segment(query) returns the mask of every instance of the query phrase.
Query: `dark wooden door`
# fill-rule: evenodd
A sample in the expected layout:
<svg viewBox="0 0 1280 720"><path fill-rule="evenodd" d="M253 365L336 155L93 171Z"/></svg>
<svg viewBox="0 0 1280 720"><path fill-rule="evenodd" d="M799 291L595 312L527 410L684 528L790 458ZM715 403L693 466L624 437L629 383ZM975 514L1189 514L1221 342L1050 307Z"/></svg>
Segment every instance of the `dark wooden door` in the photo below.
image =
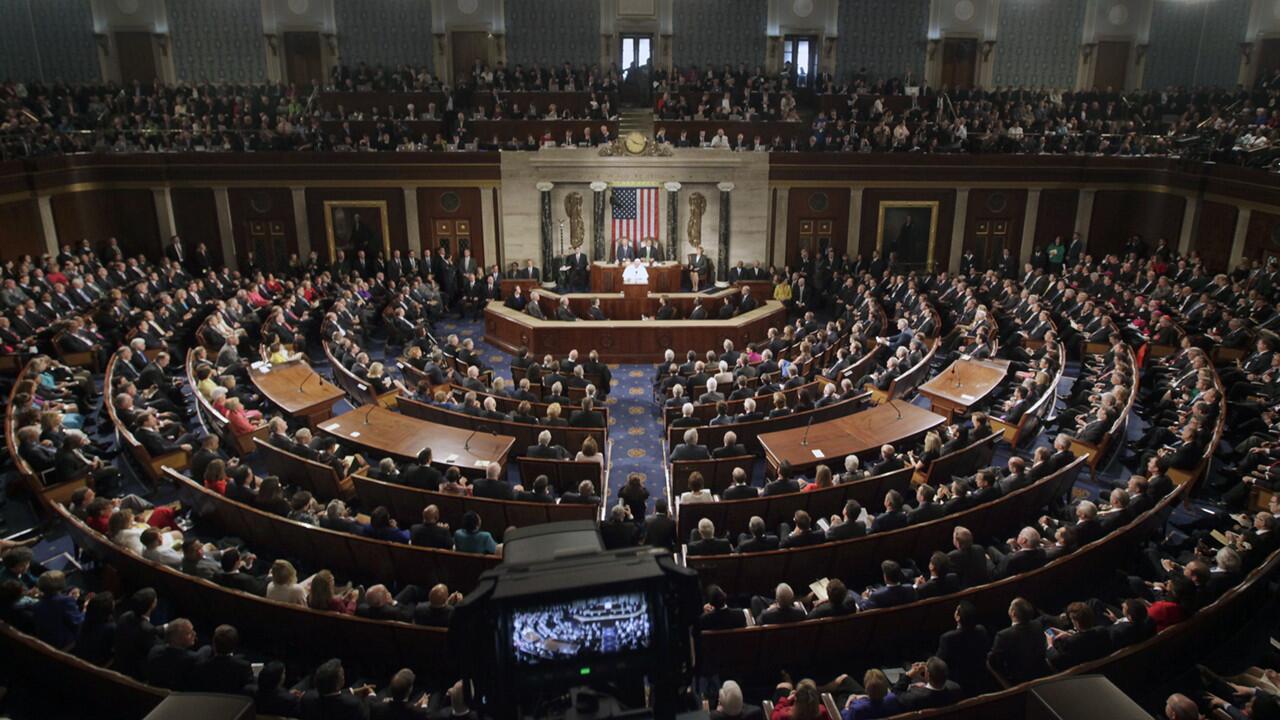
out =
<svg viewBox="0 0 1280 720"><path fill-rule="evenodd" d="M1095 76L1093 85L1095 89L1104 89L1111 88L1118 92L1125 88L1130 54L1130 43L1126 41L1104 41L1098 43L1096 54L1096 63Z"/></svg>
<svg viewBox="0 0 1280 720"><path fill-rule="evenodd" d="M976 244L975 253L984 268L996 267L1003 256L1003 250L1008 247L1016 256L1018 248L1012 247L1009 229L1009 220L1001 218L981 218L976 222L975 235Z"/></svg>
<svg viewBox="0 0 1280 720"><path fill-rule="evenodd" d="M1257 72L1256 79L1260 82L1269 82L1274 72L1280 68L1280 38L1261 40L1257 55Z"/></svg>
<svg viewBox="0 0 1280 720"><path fill-rule="evenodd" d="M451 219L435 218L432 223L432 232L431 247L434 253L436 248L444 247L451 257L460 258L463 250L470 250L479 268L484 268L483 244L478 237L473 237L473 230L470 220L464 219Z"/></svg>
<svg viewBox="0 0 1280 720"><path fill-rule="evenodd" d="M158 76L152 33L135 31L122 31L115 33L116 50L122 82L128 84L136 80L146 84L154 83Z"/></svg>
<svg viewBox="0 0 1280 720"><path fill-rule="evenodd" d="M942 85L954 88L969 88L974 85L977 62L977 40L972 38L946 38L943 42L943 61L941 79Z"/></svg>
<svg viewBox="0 0 1280 720"><path fill-rule="evenodd" d="M322 81L324 76L319 32L285 32L284 39L286 80L302 86L308 85L315 81Z"/></svg>
<svg viewBox="0 0 1280 720"><path fill-rule="evenodd" d="M476 60L486 64L490 62L489 52L491 43L488 33L481 31L453 31L451 35L451 50L452 68L455 80L463 75L469 77L473 66Z"/></svg>

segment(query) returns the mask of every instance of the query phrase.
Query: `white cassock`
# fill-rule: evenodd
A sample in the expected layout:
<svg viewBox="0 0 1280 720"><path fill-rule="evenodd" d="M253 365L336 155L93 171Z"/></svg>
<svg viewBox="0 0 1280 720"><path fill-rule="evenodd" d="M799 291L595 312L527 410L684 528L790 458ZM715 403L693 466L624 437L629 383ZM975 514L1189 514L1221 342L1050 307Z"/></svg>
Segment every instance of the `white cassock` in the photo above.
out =
<svg viewBox="0 0 1280 720"><path fill-rule="evenodd" d="M634 263L629 265L624 269L623 276L624 284L648 284L648 273L646 268L642 264Z"/></svg>

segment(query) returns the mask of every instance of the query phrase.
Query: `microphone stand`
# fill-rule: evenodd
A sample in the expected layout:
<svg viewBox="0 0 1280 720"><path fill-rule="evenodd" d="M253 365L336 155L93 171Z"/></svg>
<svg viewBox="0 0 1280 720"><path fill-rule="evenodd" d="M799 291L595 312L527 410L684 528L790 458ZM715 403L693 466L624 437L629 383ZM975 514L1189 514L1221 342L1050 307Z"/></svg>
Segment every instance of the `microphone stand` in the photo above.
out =
<svg viewBox="0 0 1280 720"><path fill-rule="evenodd" d="M310 377L309 375L304 377L302 381L299 385L297 389L298 393L302 393L304 385L306 384Z"/></svg>
<svg viewBox="0 0 1280 720"><path fill-rule="evenodd" d="M898 408L894 399L890 397L888 404L895 410L896 414L895 421L902 420L902 415L900 409Z"/></svg>
<svg viewBox="0 0 1280 720"><path fill-rule="evenodd" d="M471 431L464 442L464 451L470 452L470 442L478 430L477 428Z"/></svg>
<svg viewBox="0 0 1280 720"><path fill-rule="evenodd" d="M808 420L806 424L805 431L802 437L801 446L808 446L807 436L808 438L809 430L813 421L813 416L811 415Z"/></svg>
<svg viewBox="0 0 1280 720"><path fill-rule="evenodd" d="M375 409L379 406L375 403L370 406L369 410L365 413L364 420L363 424L367 426L371 424L370 420L370 416Z"/></svg>

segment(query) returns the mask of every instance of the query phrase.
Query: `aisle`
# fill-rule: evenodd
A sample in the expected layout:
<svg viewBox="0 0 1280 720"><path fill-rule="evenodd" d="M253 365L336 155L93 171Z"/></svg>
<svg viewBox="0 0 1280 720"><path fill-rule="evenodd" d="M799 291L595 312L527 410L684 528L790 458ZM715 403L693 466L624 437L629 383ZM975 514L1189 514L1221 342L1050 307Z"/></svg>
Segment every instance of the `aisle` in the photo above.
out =
<svg viewBox="0 0 1280 720"><path fill-rule="evenodd" d="M652 400L651 385L652 365L632 364L610 364L614 382L607 403L609 415L609 436L612 447L610 453L609 498L616 501L616 491L622 487L631 472L640 473L650 494L650 510L656 498L665 496L665 462L661 447L663 428L658 410ZM510 355L482 341L483 322L449 320L437 323L436 330L441 341L452 332L463 338L472 338L498 376L510 380ZM589 348L579 348L580 354L586 353Z"/></svg>

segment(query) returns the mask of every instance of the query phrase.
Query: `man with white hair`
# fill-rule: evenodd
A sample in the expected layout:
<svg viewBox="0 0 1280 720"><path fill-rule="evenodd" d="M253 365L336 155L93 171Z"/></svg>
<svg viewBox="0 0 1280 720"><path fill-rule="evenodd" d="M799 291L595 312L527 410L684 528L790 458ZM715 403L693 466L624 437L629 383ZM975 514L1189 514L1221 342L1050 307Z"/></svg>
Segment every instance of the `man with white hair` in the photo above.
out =
<svg viewBox="0 0 1280 720"><path fill-rule="evenodd" d="M701 420L693 415L695 408L693 403L685 402L681 407L681 416L671 421L670 427L675 428L688 428L697 427L703 424Z"/></svg>
<svg viewBox="0 0 1280 720"><path fill-rule="evenodd" d="M743 412L737 416L736 421L738 423L752 422L764 419L764 414L757 411L757 404L754 398L747 398L743 403Z"/></svg>
<svg viewBox="0 0 1280 720"><path fill-rule="evenodd" d="M744 445L738 442L738 435L733 431L726 431L723 438L723 445L715 449L712 454L713 458L718 459L733 457L741 457L749 454Z"/></svg>
<svg viewBox="0 0 1280 720"><path fill-rule="evenodd" d="M749 704L744 702L742 690L736 681L727 680L722 685L718 695L718 703L712 717L721 718L728 720L736 718L758 718L763 717L761 709L757 706Z"/></svg>
<svg viewBox="0 0 1280 720"><path fill-rule="evenodd" d="M698 431L694 428L690 428L683 434L683 443L677 444L671 453L671 461L704 460L713 459L706 446L698 444Z"/></svg>
<svg viewBox="0 0 1280 720"><path fill-rule="evenodd" d="M1038 568L1046 562L1046 555L1040 534L1034 527L1024 527L1014 539L1008 543L1010 551L1006 554L993 547L987 549L995 564L997 577L1002 578L1017 575Z"/></svg>
<svg viewBox="0 0 1280 720"><path fill-rule="evenodd" d="M845 471L838 479L838 483L847 483L862 479L867 477L866 471L862 470L860 460L856 454L851 454L845 457L844 464Z"/></svg>
<svg viewBox="0 0 1280 720"><path fill-rule="evenodd" d="M701 404L714 404L722 401L725 399L723 394L717 391L719 384L715 378L709 378L706 383L706 392L701 395L697 401Z"/></svg>
<svg viewBox="0 0 1280 720"><path fill-rule="evenodd" d="M539 433L537 440L537 444L529 447L526 452L526 456L535 459L565 460L569 458L569 453L562 445L551 445L552 436L550 430L544 430Z"/></svg>
<svg viewBox="0 0 1280 720"><path fill-rule="evenodd" d="M714 524L710 519L704 518L699 521L695 531L696 539L691 539L686 548L686 556L731 554L732 546L728 539L716 537Z"/></svg>
<svg viewBox="0 0 1280 720"><path fill-rule="evenodd" d="M779 583L775 589L775 594L772 604L765 606L767 599L760 596L752 597L752 604L753 613L756 617L758 625L782 624L796 622L805 619L806 615L803 605L795 602L795 594L791 586L786 583Z"/></svg>

